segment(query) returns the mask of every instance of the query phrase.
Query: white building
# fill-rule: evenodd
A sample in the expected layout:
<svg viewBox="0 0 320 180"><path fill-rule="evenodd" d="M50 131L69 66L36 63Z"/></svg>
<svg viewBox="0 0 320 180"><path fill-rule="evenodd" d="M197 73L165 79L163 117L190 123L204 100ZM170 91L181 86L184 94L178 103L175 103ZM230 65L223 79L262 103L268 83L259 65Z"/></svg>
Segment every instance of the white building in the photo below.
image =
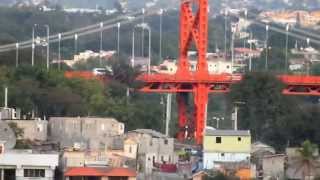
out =
<svg viewBox="0 0 320 180"><path fill-rule="evenodd" d="M27 151L4 151L4 153L0 155L0 180L53 180L55 175L55 170L58 165L59 158L59 154L35 154L30 151L26 150Z"/></svg>
<svg viewBox="0 0 320 180"><path fill-rule="evenodd" d="M211 61L207 61L209 74L218 74L227 73L231 74L232 73L232 69L231 68L232 64L230 61L220 60L209 60ZM177 70L177 65L175 61L169 61L167 60L163 62L163 63L159 65L158 70L159 73L168 74L175 74ZM190 71L196 71L197 63L197 61L193 60L191 60L189 61L190 65Z"/></svg>

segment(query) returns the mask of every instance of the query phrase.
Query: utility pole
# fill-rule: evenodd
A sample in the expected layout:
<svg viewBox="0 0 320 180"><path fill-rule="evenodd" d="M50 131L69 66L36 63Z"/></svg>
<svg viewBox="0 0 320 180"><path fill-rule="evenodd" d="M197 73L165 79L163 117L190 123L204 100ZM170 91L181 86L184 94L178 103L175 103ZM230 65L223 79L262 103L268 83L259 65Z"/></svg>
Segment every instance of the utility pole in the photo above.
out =
<svg viewBox="0 0 320 180"><path fill-rule="evenodd" d="M49 70L50 64L50 59L49 61L50 56L49 58L50 54L50 29L49 25L43 25L46 27L47 35L47 53L46 62L47 70Z"/></svg>
<svg viewBox="0 0 320 180"><path fill-rule="evenodd" d="M102 21L100 24L100 45L99 58L100 62L99 60L100 67L102 67L102 56L103 42L103 27L104 25Z"/></svg>
<svg viewBox="0 0 320 180"><path fill-rule="evenodd" d="M121 26L120 22L118 23L117 24L117 49L118 59L120 59L120 26Z"/></svg>
<svg viewBox="0 0 320 180"><path fill-rule="evenodd" d="M245 31L247 34L247 22L248 16L247 18L248 12L248 11L246 8L244 12L245 18ZM243 47L246 48L246 39L248 38L244 38L244 43Z"/></svg>
<svg viewBox="0 0 320 180"><path fill-rule="evenodd" d="M238 107L236 104L235 109L235 114L234 117L235 115L234 120L234 130L238 130Z"/></svg>
<svg viewBox="0 0 320 180"><path fill-rule="evenodd" d="M233 75L234 69L234 41L235 33L236 29L235 29L234 25L232 25L231 30L231 61L232 59L231 66L231 72Z"/></svg>
<svg viewBox="0 0 320 180"><path fill-rule="evenodd" d="M142 33L141 42L142 50L141 48L142 57L144 57L144 29L142 29ZM145 22L145 10L143 7L142 12L142 24L146 23Z"/></svg>
<svg viewBox="0 0 320 180"><path fill-rule="evenodd" d="M159 42L159 62L162 62L162 23L163 25L162 21L163 13L163 9L160 9L159 14L160 18L160 22L159 31L160 33L159 37L160 35Z"/></svg>
<svg viewBox="0 0 320 180"><path fill-rule="evenodd" d="M285 61L285 71L287 74L288 70L288 38L289 28L289 24L287 24L286 27L286 46Z"/></svg>
<svg viewBox="0 0 320 180"><path fill-rule="evenodd" d="M269 34L268 36L269 30L269 25L266 25L266 40L265 41L266 49L265 64L265 69L267 72L268 68L268 48L269 50L268 44L268 40L269 36L268 38Z"/></svg>
<svg viewBox="0 0 320 180"><path fill-rule="evenodd" d="M169 133L170 131L169 127L171 119L171 115L172 101L172 94L167 94L167 99L166 103L167 101L166 110L166 124L165 135L169 137Z"/></svg>
<svg viewBox="0 0 320 180"><path fill-rule="evenodd" d="M252 37L253 39L252 32L250 32L250 39L248 41L250 49L249 60L249 72L253 71L252 70L252 45L253 41Z"/></svg>
<svg viewBox="0 0 320 180"><path fill-rule="evenodd" d="M135 62L135 29L133 29L132 34L132 49L131 64L132 68L134 68Z"/></svg>
<svg viewBox="0 0 320 180"><path fill-rule="evenodd" d="M16 68L18 68L19 64L19 43L16 43Z"/></svg>
<svg viewBox="0 0 320 180"><path fill-rule="evenodd" d="M61 70L61 33L59 33L58 36L58 70Z"/></svg>
<svg viewBox="0 0 320 180"><path fill-rule="evenodd" d="M8 87L5 87L4 91L5 89L5 96L4 107L7 108L8 106Z"/></svg>
<svg viewBox="0 0 320 180"><path fill-rule="evenodd" d="M225 8L224 12L225 22L224 27L225 25L224 30L224 46L225 60L227 57L227 18L228 12Z"/></svg>
<svg viewBox="0 0 320 180"><path fill-rule="evenodd" d="M239 105L243 105L247 103L239 101L238 102L234 102L235 105L234 110L235 108L234 117L233 115L232 120L234 120L234 130L238 130L238 117Z"/></svg>
<svg viewBox="0 0 320 180"><path fill-rule="evenodd" d="M34 53L35 49L35 38L34 40L35 36L35 27L38 25L34 24L34 26L32 28L32 60L31 64L33 68L34 64L34 59L35 51Z"/></svg>

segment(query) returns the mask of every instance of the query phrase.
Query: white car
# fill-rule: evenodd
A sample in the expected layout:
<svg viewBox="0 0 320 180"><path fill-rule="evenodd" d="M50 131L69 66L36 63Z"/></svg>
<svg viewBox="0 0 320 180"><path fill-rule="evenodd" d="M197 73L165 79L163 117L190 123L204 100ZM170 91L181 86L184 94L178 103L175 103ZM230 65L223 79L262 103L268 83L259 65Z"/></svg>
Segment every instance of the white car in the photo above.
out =
<svg viewBox="0 0 320 180"><path fill-rule="evenodd" d="M93 74L97 76L98 75L106 75L107 70L104 68L94 68L93 70Z"/></svg>

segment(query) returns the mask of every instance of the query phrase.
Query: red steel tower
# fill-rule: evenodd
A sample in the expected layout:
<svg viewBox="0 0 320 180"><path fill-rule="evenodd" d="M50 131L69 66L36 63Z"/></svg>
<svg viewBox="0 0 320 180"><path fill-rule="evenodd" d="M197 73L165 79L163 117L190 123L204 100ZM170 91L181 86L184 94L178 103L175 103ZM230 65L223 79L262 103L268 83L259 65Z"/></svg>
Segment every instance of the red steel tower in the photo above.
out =
<svg viewBox="0 0 320 180"><path fill-rule="evenodd" d="M181 2L180 27L180 44L178 68L176 74L172 75L162 74L145 74L138 78L146 83L142 89L143 92L176 93L178 107L179 125L179 132L177 136L179 140L183 140L186 138L195 138L197 144L202 144L203 135L206 124L206 115L208 99L208 94L215 92L227 92L233 80L232 75L222 74L224 75L212 75L208 73L208 68L206 56L207 55L208 23L208 0L184 0ZM196 48L198 55L196 70L191 72L188 57L188 51L192 46ZM191 94L193 98L193 106L188 106L188 98ZM194 108L190 113L190 107Z"/></svg>

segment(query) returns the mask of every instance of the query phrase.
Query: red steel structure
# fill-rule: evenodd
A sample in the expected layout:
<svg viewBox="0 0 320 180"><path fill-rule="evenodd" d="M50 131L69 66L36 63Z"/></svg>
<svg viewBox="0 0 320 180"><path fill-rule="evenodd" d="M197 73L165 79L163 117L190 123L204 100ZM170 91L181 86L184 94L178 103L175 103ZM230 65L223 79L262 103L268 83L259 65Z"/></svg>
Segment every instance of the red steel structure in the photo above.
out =
<svg viewBox="0 0 320 180"><path fill-rule="evenodd" d="M181 141L187 138L195 138L197 144L202 144L204 130L206 123L206 111L209 93L224 93L229 92L230 86L234 83L241 81L242 75L218 74L209 74L207 64L206 53L207 53L208 19L208 0L182 0L180 10L180 45L179 60L177 72L173 75L163 74L144 74L138 78L145 83L141 91L152 93L176 93L176 98L178 106L179 130L177 137ZM290 95L313 95L320 96L320 77L312 76L291 76L286 75L277 77L287 86L283 89L283 94ZM198 53L197 66L195 71L190 71L190 66L187 54L189 50L192 46L196 48ZM193 101L193 109L190 113L189 97L192 93Z"/></svg>
<svg viewBox="0 0 320 180"><path fill-rule="evenodd" d="M180 13L180 43L179 62L177 71L174 75L154 74L144 75L139 78L145 82L145 86L141 91L148 92L160 92L177 93L179 124L178 140L182 140L186 138L195 138L197 144L202 144L203 134L206 122L206 110L208 99L208 93L217 92L227 92L232 81L232 76L228 75L210 75L208 71L206 55L207 54L208 26L208 0L185 0L181 2ZM193 45L197 49L198 55L196 70L193 72L190 71L190 66L187 54ZM188 97L191 92L193 96L193 112L190 114L188 107Z"/></svg>

